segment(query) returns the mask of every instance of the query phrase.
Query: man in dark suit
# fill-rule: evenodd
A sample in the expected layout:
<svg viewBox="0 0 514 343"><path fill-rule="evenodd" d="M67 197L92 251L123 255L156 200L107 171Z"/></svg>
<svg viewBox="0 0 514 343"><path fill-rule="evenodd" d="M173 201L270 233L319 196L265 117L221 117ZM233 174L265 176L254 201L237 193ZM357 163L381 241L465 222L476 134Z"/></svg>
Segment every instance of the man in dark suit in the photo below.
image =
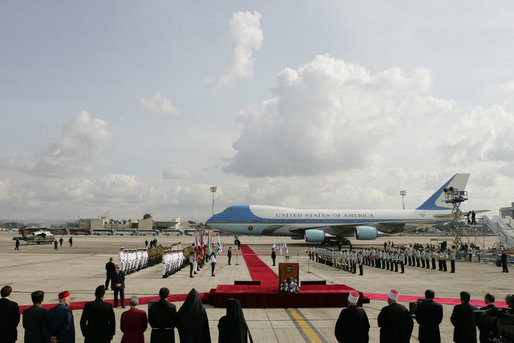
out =
<svg viewBox="0 0 514 343"><path fill-rule="evenodd" d="M227 252L228 261L228 265L231 265L231 261L232 253L231 248L230 246Z"/></svg>
<svg viewBox="0 0 514 343"><path fill-rule="evenodd" d="M271 257L273 262L273 266L275 266L276 254L275 250L276 249L272 248Z"/></svg>
<svg viewBox="0 0 514 343"><path fill-rule="evenodd" d="M0 303L0 337L2 342L9 343L14 343L17 339L17 326L20 320L19 308L17 303L10 300L10 297L12 293L12 287L8 286L4 286L0 291L1 296Z"/></svg>
<svg viewBox="0 0 514 343"><path fill-rule="evenodd" d="M175 343L174 330L177 324L177 317L176 306L168 301L167 300L170 292L168 288L160 288L159 295L160 300L151 304L148 314L148 321L152 327L151 338L151 343L170 342Z"/></svg>
<svg viewBox="0 0 514 343"><path fill-rule="evenodd" d="M124 282L125 280L125 276L124 272L120 270L119 264L115 264L115 271L113 274L112 279L112 283L114 283L114 308L118 307L118 295L119 293L122 308L125 308L125 304L124 291L125 286Z"/></svg>
<svg viewBox="0 0 514 343"><path fill-rule="evenodd" d="M477 310L477 307L469 304L470 298L470 294L463 290L460 294L461 304L454 306L454 308L450 319L454 327L454 332L453 336L454 342L459 343L476 343L476 328L473 311Z"/></svg>
<svg viewBox="0 0 514 343"><path fill-rule="evenodd" d="M508 273L507 256L505 250L503 250L500 259L502 268L502 272L506 272Z"/></svg>
<svg viewBox="0 0 514 343"><path fill-rule="evenodd" d="M58 293L59 303L48 311L44 323L44 333L46 342L71 343L75 343L75 332L73 314L72 310L69 307L71 303L69 290Z"/></svg>
<svg viewBox="0 0 514 343"><path fill-rule="evenodd" d="M348 296L348 308L342 310L336 323L335 331L335 335L338 342L353 343L367 343L369 340L369 330L370 326L365 310L356 306L359 299L359 294L353 290Z"/></svg>
<svg viewBox="0 0 514 343"><path fill-rule="evenodd" d="M105 289L102 284L95 289L95 301L87 303L84 307L80 321L80 325L82 333L85 338L85 343L109 343L112 339L115 333L115 318L112 305L103 301L105 293Z"/></svg>
<svg viewBox="0 0 514 343"><path fill-rule="evenodd" d="M388 306L383 307L377 318L380 329L380 343L409 343L413 328L413 320L408 310L402 305L397 303L399 292L395 290L390 290L388 294L388 298L387 300Z"/></svg>
<svg viewBox="0 0 514 343"><path fill-rule="evenodd" d="M442 305L437 303L433 300L435 295L433 290L429 289L425 291L425 299L417 306L415 314L416 316L416 320L419 324L419 341L422 343L439 343L441 342L439 326L443 317L443 310Z"/></svg>
<svg viewBox="0 0 514 343"><path fill-rule="evenodd" d="M23 311L23 326L25 330L24 339L24 343L46 343L43 331L43 327L44 323L48 310L41 307L44 297L44 291L33 291L31 295L33 306Z"/></svg>
<svg viewBox="0 0 514 343"><path fill-rule="evenodd" d="M489 342L489 338L495 338L496 335L495 330L495 320L499 313L498 308L494 305L495 299L494 295L487 293L484 298L486 306L479 309L484 312L477 318L477 325L479 329L479 339L480 343L485 343Z"/></svg>
<svg viewBox="0 0 514 343"><path fill-rule="evenodd" d="M106 273L105 290L108 290L109 283L111 280L111 290L113 290L113 284L111 279L116 270L115 269L115 264L111 261L113 261L113 258L111 256L109 259L109 263L108 261L105 266Z"/></svg>

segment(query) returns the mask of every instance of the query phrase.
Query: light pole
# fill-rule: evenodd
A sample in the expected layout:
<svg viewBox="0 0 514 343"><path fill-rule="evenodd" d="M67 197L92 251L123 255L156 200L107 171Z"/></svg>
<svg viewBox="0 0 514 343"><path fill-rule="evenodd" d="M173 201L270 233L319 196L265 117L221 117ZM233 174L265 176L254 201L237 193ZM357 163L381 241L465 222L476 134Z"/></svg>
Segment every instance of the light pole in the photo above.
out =
<svg viewBox="0 0 514 343"><path fill-rule="evenodd" d="M403 210L405 210L405 202L406 190L400 190L400 195L402 196Z"/></svg>
<svg viewBox="0 0 514 343"><path fill-rule="evenodd" d="M210 190L212 193L212 215L214 215L214 194L217 190L217 187L216 186L212 186L211 185Z"/></svg>

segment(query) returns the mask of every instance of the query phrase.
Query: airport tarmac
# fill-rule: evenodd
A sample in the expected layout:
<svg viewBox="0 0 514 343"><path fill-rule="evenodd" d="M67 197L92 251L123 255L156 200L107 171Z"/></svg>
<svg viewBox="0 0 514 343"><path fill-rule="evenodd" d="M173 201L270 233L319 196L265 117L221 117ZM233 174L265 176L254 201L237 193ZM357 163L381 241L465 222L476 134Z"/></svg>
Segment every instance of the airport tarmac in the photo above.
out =
<svg viewBox="0 0 514 343"><path fill-rule="evenodd" d="M94 300L94 288L105 283L105 263L113 256L116 262L119 248L143 248L145 239L151 240L155 237L109 236L74 236L73 248L69 246L65 235L63 247L54 252L53 246L21 245L19 251L14 251L14 233L1 232L0 237L0 287L11 285L14 290L11 299L21 305L31 305L30 293L37 289L45 291L45 303L57 303L57 293L63 290L70 290L72 302ZM344 284L366 293L385 294L391 288L397 289L400 294L423 297L426 288L435 289L436 297L458 298L460 290L470 291L472 299L481 300L486 292L490 292L502 301L507 293L514 292L511 273L504 273L492 263L462 262L458 261L455 274L409 267L402 274L364 266L364 276L352 274L310 261L306 253L309 244L280 237L251 237L241 236L241 242L249 245L258 254L269 254L273 243L288 242L290 261L300 263L300 280L326 280L328 284ZM255 342L336 342L333 329L342 308L315 308L281 309L244 309L245 317ZM211 277L210 266L204 267L194 279L189 279L189 268L185 268L166 279L161 278L161 266L157 265L126 276L125 298L135 295L142 297L156 296L160 287L168 287L173 294L187 294L193 286L199 292L206 292L220 284L233 284L233 280L251 280L243 258L234 254L231 266L227 265L227 257L223 254L217 258L215 277ZM381 246L385 240L392 240L397 246L411 242L424 244L434 239L451 241L451 237L407 236L403 237L382 237L374 241L354 241L354 247L374 245ZM364 306L370 322L370 342L379 342L378 314L386 301L373 300ZM212 342L218 342L217 323L226 310L206 305L211 333ZM454 306L444 304L444 317L440 327L443 342L452 342L453 328L449 319ZM186 236L173 237L157 236L158 243L165 245L182 241L183 246L191 245L194 237ZM83 342L79 322L82 310L75 310L74 314L76 333L76 342ZM119 320L124 309L115 309L117 323L116 334L112 342L120 342L122 335L119 329ZM227 250L229 246L237 253L232 237L221 237ZM269 256L259 256L266 264L276 271ZM495 237L489 236L479 240L485 240L487 246L492 246L495 241ZM415 324L411 342L417 341L419 325ZM19 341L23 341L23 328L20 322L18 329ZM285 255L277 255L277 262L285 262ZM110 290L106 295L106 299L113 299L113 294ZM144 335L149 343L150 332L149 328ZM176 302L177 310L182 302ZM146 310L146 304L139 307ZM180 341L176 332L176 342Z"/></svg>

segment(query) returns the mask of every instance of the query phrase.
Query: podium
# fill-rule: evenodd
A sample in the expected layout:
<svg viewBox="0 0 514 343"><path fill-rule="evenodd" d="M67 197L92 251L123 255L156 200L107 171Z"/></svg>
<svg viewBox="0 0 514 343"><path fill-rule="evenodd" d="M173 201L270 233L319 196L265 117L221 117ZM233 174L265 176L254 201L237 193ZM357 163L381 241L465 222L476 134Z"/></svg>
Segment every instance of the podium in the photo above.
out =
<svg viewBox="0 0 514 343"><path fill-rule="evenodd" d="M279 276L278 280L279 282L278 287L287 279L291 277L296 280L297 280L298 284L300 284L299 275L299 263L291 263L287 262L285 263L279 263Z"/></svg>

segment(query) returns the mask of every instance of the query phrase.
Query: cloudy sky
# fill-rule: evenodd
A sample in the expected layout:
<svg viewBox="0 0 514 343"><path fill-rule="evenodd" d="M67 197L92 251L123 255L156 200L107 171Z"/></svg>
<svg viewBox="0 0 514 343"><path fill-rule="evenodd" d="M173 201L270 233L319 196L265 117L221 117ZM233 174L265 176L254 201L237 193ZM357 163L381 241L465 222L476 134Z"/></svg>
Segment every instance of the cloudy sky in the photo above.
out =
<svg viewBox="0 0 514 343"><path fill-rule="evenodd" d="M0 219L45 220L97 217L106 214L115 219L138 219L148 212L161 221L177 217L203 221L211 214L210 186L217 185L215 208L217 212L232 204L263 204L303 208L401 208L400 189L407 189L406 207L415 208L456 172L470 172L470 200L463 209L490 209L492 214L514 201L514 2L452 1L255 1L41 1L7 0L0 3Z"/></svg>

